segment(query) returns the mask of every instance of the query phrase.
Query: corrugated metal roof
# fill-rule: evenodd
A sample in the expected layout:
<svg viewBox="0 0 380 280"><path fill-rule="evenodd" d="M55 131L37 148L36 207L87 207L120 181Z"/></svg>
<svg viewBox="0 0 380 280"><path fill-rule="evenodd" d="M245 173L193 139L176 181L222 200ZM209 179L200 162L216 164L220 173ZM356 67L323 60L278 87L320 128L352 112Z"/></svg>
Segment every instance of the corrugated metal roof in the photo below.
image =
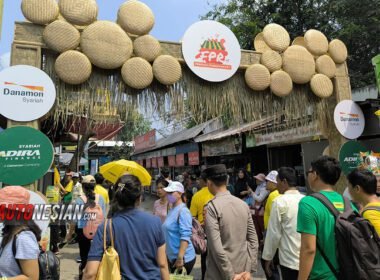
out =
<svg viewBox="0 0 380 280"><path fill-rule="evenodd" d="M200 142L213 141L221 139L227 137L239 134L250 131L256 128L274 121L277 117L278 116L274 116L266 118L260 120L249 123L236 126L226 130L212 132L207 134L201 135L196 138L195 137L195 142Z"/></svg>

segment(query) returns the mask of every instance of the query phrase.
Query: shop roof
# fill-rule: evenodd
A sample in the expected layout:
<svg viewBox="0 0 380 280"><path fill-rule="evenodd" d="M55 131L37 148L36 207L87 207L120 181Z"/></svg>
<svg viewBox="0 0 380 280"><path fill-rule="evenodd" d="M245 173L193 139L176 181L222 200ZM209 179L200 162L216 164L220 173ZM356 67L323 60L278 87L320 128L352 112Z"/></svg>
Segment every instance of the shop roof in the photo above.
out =
<svg viewBox="0 0 380 280"><path fill-rule="evenodd" d="M223 131L217 131L202 135L201 135L196 138L195 137L195 142L202 142L219 140L223 138L235 135L254 130L254 129L273 122L277 117L278 116L270 116L272 117L265 118L260 120L245 124L238 125Z"/></svg>

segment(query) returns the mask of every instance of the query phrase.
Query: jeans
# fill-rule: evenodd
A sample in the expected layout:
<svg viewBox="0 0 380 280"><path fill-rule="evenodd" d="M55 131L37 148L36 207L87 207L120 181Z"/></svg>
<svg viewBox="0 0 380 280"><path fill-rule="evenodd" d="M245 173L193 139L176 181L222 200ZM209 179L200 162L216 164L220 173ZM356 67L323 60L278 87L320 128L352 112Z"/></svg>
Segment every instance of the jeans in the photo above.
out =
<svg viewBox="0 0 380 280"><path fill-rule="evenodd" d="M207 259L207 251L203 254L201 254L201 266L202 276L202 280L204 280L205 276L207 266L206 268L207 261L206 263Z"/></svg>
<svg viewBox="0 0 380 280"><path fill-rule="evenodd" d="M298 279L298 275L299 271L298 270L294 270L284 266L280 265L280 267L282 278L284 280L296 280Z"/></svg>

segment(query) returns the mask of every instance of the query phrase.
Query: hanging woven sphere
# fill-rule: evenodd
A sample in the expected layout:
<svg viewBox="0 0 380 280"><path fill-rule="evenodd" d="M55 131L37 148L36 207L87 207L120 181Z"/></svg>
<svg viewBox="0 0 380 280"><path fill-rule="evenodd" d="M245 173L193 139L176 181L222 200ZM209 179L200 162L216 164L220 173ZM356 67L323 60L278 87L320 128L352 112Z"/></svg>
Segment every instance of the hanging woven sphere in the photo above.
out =
<svg viewBox="0 0 380 280"><path fill-rule="evenodd" d="M157 39L150 35L145 35L140 37L139 37L133 42L134 52L136 56L141 57L145 59L150 62L153 62L159 55L161 51L161 47L159 42Z"/></svg>
<svg viewBox="0 0 380 280"><path fill-rule="evenodd" d="M63 53L56 59L55 64L55 71L60 79L66 83L74 85L77 85L87 81L91 74L92 70L92 66L90 60L82 53L78 51L70 50Z"/></svg>
<svg viewBox="0 0 380 280"><path fill-rule="evenodd" d="M70 50L76 49L79 45L80 41L80 34L78 30L73 26L69 23L61 20L56 20L50 24L44 29L43 36L45 42L49 49L53 50L60 53L65 51Z"/></svg>
<svg viewBox="0 0 380 280"><path fill-rule="evenodd" d="M91 24L97 20L98 12L98 6L95 0L59 0L59 6L60 12L65 19L69 22L75 25L85 26Z"/></svg>
<svg viewBox="0 0 380 280"><path fill-rule="evenodd" d="M262 91L268 88L270 84L270 73L268 69L263 65L259 64L255 64L248 67L245 73L245 80L248 86L252 89L256 91Z"/></svg>
<svg viewBox="0 0 380 280"><path fill-rule="evenodd" d="M310 84L312 90L315 95L321 98L326 98L330 97L333 93L333 84L330 78L322 74L317 74L312 77Z"/></svg>
<svg viewBox="0 0 380 280"><path fill-rule="evenodd" d="M288 73L285 72L285 71L279 70L271 74L270 88L273 94L278 95L276 96L283 97L289 95L292 91L293 87L293 83L291 78Z"/></svg>
<svg viewBox="0 0 380 280"><path fill-rule="evenodd" d="M311 54L319 56L327 53L329 44L327 39L325 35L321 32L317 30L311 29L306 32L304 37L307 49L309 50Z"/></svg>
<svg viewBox="0 0 380 280"><path fill-rule="evenodd" d="M262 54L260 62L261 62L261 64L265 66L271 73L281 69L282 65L282 59L281 55L277 52L276 51L268 50Z"/></svg>
<svg viewBox="0 0 380 280"><path fill-rule="evenodd" d="M144 35L149 33L153 27L155 22L155 18L153 13L151 9L145 4L139 1L133 0L129 0L120 6L118 13L118 17L117 21L124 30L129 33L137 35Z"/></svg>
<svg viewBox="0 0 380 280"><path fill-rule="evenodd" d="M285 51L289 45L290 43L290 38L289 34L286 30L285 28L280 25L273 23L265 26L263 32L264 39L266 44L272 49L276 51Z"/></svg>
<svg viewBox="0 0 380 280"><path fill-rule="evenodd" d="M271 48L265 43L263 34L262 32L257 34L254 40L254 47L257 52L261 52L263 53L268 50L271 50Z"/></svg>
<svg viewBox="0 0 380 280"><path fill-rule="evenodd" d="M345 62L347 58L348 54L348 52L346 46L341 40L335 39L329 43L329 47L328 50L329 54L334 61L335 63L340 64Z"/></svg>
<svg viewBox="0 0 380 280"><path fill-rule="evenodd" d="M306 48L306 44L305 40L303 36L298 36L300 37L297 37L293 40L292 45L296 45L301 46Z"/></svg>
<svg viewBox="0 0 380 280"><path fill-rule="evenodd" d="M150 63L144 59L139 57L134 57L125 62L121 70L122 76L125 83L132 88L139 89L143 89L147 87L152 83L153 79L153 72L152 67Z"/></svg>
<svg viewBox="0 0 380 280"><path fill-rule="evenodd" d="M38 24L42 24L42 25L50 23L57 19L59 14L59 10L57 2L54 0L23 0L21 6L22 11L25 18L33 23Z"/></svg>
<svg viewBox="0 0 380 280"><path fill-rule="evenodd" d="M289 74L292 79L294 83L300 84L304 84L309 82L315 73L315 62L313 57L305 48L300 46L295 45L290 47L284 52L283 59L283 70Z"/></svg>
<svg viewBox="0 0 380 280"><path fill-rule="evenodd" d="M98 21L88 26L82 33L81 38L81 46L83 53L87 55L87 56L93 64L101 68L108 69L113 69L121 67L131 56L133 51L133 45L131 40L127 34L115 23L107 21Z"/></svg>
<svg viewBox="0 0 380 280"><path fill-rule="evenodd" d="M174 84L180 80L182 76L182 69L180 64L177 59L169 55L159 55L155 60L153 64L153 69L154 77L161 83L165 85L170 85Z"/></svg>
<svg viewBox="0 0 380 280"><path fill-rule="evenodd" d="M324 55L317 58L316 63L316 71L321 74L323 74L330 78L331 78L335 77L336 71L336 65L335 63L330 56L326 55Z"/></svg>

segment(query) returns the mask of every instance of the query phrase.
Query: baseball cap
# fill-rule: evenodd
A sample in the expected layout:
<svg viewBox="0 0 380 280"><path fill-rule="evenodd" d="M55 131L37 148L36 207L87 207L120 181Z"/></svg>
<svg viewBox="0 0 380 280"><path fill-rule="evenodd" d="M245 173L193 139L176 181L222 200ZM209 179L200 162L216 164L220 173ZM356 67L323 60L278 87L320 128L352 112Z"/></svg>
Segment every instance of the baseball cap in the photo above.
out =
<svg viewBox="0 0 380 280"><path fill-rule="evenodd" d="M253 177L256 179L260 181L264 182L266 177L265 174L261 173L260 173L255 176Z"/></svg>
<svg viewBox="0 0 380 280"><path fill-rule="evenodd" d="M170 193L175 192L184 193L184 186L179 182L174 181L170 182L167 188L164 188L164 191Z"/></svg>
<svg viewBox="0 0 380 280"><path fill-rule="evenodd" d="M5 205L6 209L8 205L19 204L29 204L30 196L30 194L26 188L19 186L7 186L7 187L0 189L0 205Z"/></svg>
<svg viewBox="0 0 380 280"><path fill-rule="evenodd" d="M85 176L83 176L82 179L82 183L87 184L96 183L96 181L94 177L95 176L89 175Z"/></svg>
<svg viewBox="0 0 380 280"><path fill-rule="evenodd" d="M277 180L278 172L275 170L271 171L270 172L265 178L265 180L272 182L276 184L277 184Z"/></svg>

